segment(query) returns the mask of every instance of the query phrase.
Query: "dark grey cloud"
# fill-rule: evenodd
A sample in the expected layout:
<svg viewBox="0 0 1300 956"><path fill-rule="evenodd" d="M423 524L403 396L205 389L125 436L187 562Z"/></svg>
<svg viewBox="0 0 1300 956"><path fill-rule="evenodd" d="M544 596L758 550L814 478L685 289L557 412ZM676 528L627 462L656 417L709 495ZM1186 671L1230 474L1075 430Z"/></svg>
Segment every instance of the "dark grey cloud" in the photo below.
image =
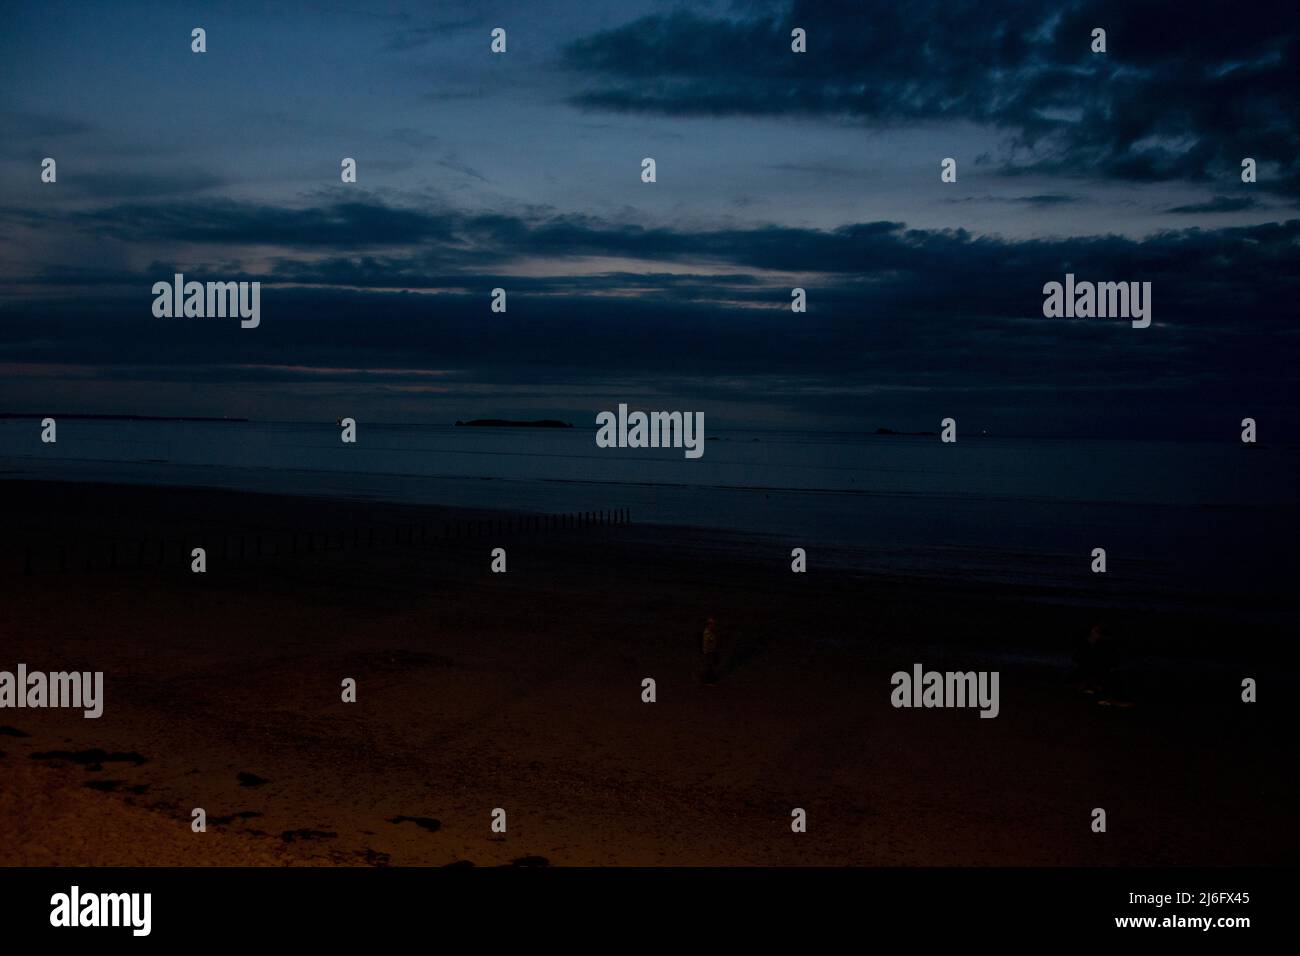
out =
<svg viewBox="0 0 1300 956"><path fill-rule="evenodd" d="M1254 157L1266 170L1259 187L1300 195L1300 22L1293 3L1269 2L1243 9L1208 0L1171 5L1160 0L1108 0L1047 5L1016 0L924 0L903 4L877 0L849 5L796 0L784 8L713 18L682 10L644 18L573 42L564 50L564 63L586 83L571 101L586 108L683 116L761 115L836 119L884 126L966 120L1005 133L1008 169L1133 180L1236 180L1242 157ZM1094 26L1108 30L1108 53L1092 54L1089 43ZM790 53L790 29L807 29L809 53Z"/></svg>
<svg viewBox="0 0 1300 956"><path fill-rule="evenodd" d="M486 21L481 17L461 17L443 19L418 26L408 26L392 33L385 39L384 50L396 52L418 49L446 39L451 34L460 33L482 26Z"/></svg>
<svg viewBox="0 0 1300 956"><path fill-rule="evenodd" d="M1179 214L1206 214L1236 212L1259 208L1261 204L1256 198L1248 196L1216 196L1210 201L1182 205L1170 208L1169 212Z"/></svg>
<svg viewBox="0 0 1300 956"><path fill-rule="evenodd" d="M89 123L77 118L59 114L6 110L0 110L0 139L15 143L30 139L38 139L79 135L93 131L95 127Z"/></svg>
<svg viewBox="0 0 1300 956"><path fill-rule="evenodd" d="M1295 253L1300 220L1213 230L1194 229L1162 232L1143 239L1103 236L1012 241L955 229L913 229L894 221L860 222L828 230L781 225L695 229L646 226L592 216L550 213L544 210L518 214L392 205L368 194L360 198L292 207L229 201L199 203L187 200L124 203L90 210L0 211L0 218L48 228L81 230L154 250L170 241L208 245L220 250L219 263L238 262L240 249L282 246L268 280L368 288L436 288L506 284L510 264L533 261L550 262L547 273L562 273L566 259L627 258L646 263L643 274L614 276L625 287L676 288L699 280L689 277L664 278L654 262L730 277L728 289L743 275L756 283L764 273L832 277L826 284L858 289L858 295L908 302L912 310L955 293L973 302L964 309L1022 312L999 290L1033 288L1067 270L1107 279L1140 279L1156 282L1165 302L1197 310L1213 299L1206 284L1222 286L1237 302L1271 298L1280 303L1300 290L1289 263ZM51 282L77 283L77 274L59 270L43 276ZM563 282L600 284L610 277L573 276ZM160 257L154 266L165 274L172 268ZM524 286L535 280L516 276L508 281ZM40 275L12 281L43 281Z"/></svg>
<svg viewBox="0 0 1300 956"><path fill-rule="evenodd" d="M60 169L61 192L65 191L75 198L111 201L132 198L189 195L216 189L228 185L228 180L222 176L202 169L175 169L164 172L140 172L129 170L84 172L70 169L66 163Z"/></svg>
<svg viewBox="0 0 1300 956"><path fill-rule="evenodd" d="M31 225L52 226L61 225L124 241L174 241L231 245L289 245L299 248L401 245L428 240L446 234L454 227L455 217L397 207L359 198L323 204L295 207L217 199L204 202L137 202L76 211L0 208L0 218Z"/></svg>
<svg viewBox="0 0 1300 956"><path fill-rule="evenodd" d="M992 195L955 197L945 201L955 203L978 203L985 202L989 203L1020 204L1039 207L1050 207L1080 202L1082 197L1060 193L1019 196L998 196Z"/></svg>

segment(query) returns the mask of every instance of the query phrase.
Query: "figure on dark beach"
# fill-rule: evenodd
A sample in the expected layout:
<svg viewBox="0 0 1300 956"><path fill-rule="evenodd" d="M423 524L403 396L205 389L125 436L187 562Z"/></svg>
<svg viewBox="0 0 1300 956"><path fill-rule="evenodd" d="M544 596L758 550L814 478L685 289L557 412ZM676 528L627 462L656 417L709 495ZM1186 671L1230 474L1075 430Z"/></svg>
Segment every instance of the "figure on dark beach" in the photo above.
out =
<svg viewBox="0 0 1300 956"><path fill-rule="evenodd" d="M1125 708L1132 707L1133 703L1124 692L1122 676L1117 672L1121 663L1119 642L1109 629L1100 624L1093 624L1087 637L1074 656L1077 669L1077 687L1083 693L1095 696L1099 705Z"/></svg>
<svg viewBox="0 0 1300 956"><path fill-rule="evenodd" d="M718 676L717 669L718 657L716 628L716 623L713 617L708 617L701 638L702 672L701 680L707 684L717 684Z"/></svg>

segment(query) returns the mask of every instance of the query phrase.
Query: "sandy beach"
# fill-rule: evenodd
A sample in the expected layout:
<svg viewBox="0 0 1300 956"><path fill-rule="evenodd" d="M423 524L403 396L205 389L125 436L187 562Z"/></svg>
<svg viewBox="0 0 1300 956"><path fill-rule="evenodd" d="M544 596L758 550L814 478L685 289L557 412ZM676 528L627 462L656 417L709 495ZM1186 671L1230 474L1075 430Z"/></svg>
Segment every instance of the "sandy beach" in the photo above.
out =
<svg viewBox="0 0 1300 956"><path fill-rule="evenodd" d="M791 574L788 544L777 539L635 524L520 530L519 516L210 491L5 482L7 536L0 607L0 668L104 671L105 715L90 721L74 710L0 709L0 865L1045 865L1266 864L1295 859L1296 839L1288 818L1298 796L1281 716L1291 689L1278 635L1255 629L1223 640L1223 623L1194 614L1128 612L1114 623L1130 644L1126 708L1106 707L1075 690L1063 666L1097 613L1066 596L824 570L811 550L808 574ZM1001 672L1000 715L986 720L970 709L899 710L890 705L890 674L914 665ZM715 686L699 681L699 631L708 615L718 620L722 677ZM122 546L108 564L110 540L163 541L162 566ZM84 541L89 528L102 550L57 564L60 543ZM1250 667L1262 672L1260 704L1241 704L1240 681ZM202 538L209 548L207 573L190 573L187 544ZM491 573L491 548L507 549L508 572ZM791 809L807 810L807 833L791 832ZM1107 810L1107 833L1090 831L1094 807ZM191 833L191 810L206 811L207 833ZM35 541L39 562L25 574L23 549ZM356 679L357 702L341 701L343 679ZM642 679L656 680L657 701L642 702ZM490 829L494 808L507 813L505 834ZM1189 659L1171 665L1167 649L1181 646Z"/></svg>

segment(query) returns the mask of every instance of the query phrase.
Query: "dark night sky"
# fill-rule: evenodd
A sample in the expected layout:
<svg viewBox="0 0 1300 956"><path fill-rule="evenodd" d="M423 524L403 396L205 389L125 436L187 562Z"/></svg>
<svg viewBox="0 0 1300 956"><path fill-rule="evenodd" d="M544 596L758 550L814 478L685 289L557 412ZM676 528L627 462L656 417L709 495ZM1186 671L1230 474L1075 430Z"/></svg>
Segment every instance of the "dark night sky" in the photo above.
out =
<svg viewBox="0 0 1300 956"><path fill-rule="evenodd" d="M0 51L0 410L441 422L480 415L552 416L585 422L617 401L704 411L725 425L933 428L947 414L1000 433L1180 436L1231 430L1247 414L1261 419L1263 437L1293 435L1300 419L1294 380L1300 251L1300 33L1293 5L1201 3L672 3L532 2L528 3L286 4L6 4ZM1153 282L1154 324L1140 331L1119 320L1043 319L1041 287L1070 271L1083 280ZM180 270L190 279L263 281L261 328L216 319L154 319L150 286ZM488 311L493 286L509 290L508 314ZM341 157L357 158L359 183L339 182ZM808 314L790 312L790 287L808 289ZM43 156L58 160L58 184L38 181ZM1090 31L1107 28L1109 53L1090 53ZM940 160L958 159L958 183L940 183ZM808 54L789 52L794 26L808 30ZM189 52L192 27L207 29L208 53ZM639 181L643 156L657 159L658 183ZM508 30L508 53L492 55L489 32ZM1241 183L1240 160L1258 160L1259 182Z"/></svg>

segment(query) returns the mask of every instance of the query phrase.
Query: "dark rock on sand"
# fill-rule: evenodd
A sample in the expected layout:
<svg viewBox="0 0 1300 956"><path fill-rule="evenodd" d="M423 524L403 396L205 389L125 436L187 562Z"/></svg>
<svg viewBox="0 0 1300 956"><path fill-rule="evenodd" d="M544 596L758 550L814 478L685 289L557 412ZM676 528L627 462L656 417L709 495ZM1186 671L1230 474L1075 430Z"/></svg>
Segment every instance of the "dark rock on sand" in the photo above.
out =
<svg viewBox="0 0 1300 956"><path fill-rule="evenodd" d="M149 784L142 784L127 786L123 780L92 780L83 784L87 788L104 792L125 792L141 796L149 790Z"/></svg>
<svg viewBox="0 0 1300 956"><path fill-rule="evenodd" d="M110 753L98 748L77 751L62 750L31 753L30 758L36 760L63 760L82 765L91 771L101 771L103 763L130 763L141 767L148 759L136 752L118 752Z"/></svg>
<svg viewBox="0 0 1300 956"><path fill-rule="evenodd" d="M246 772L238 772L237 778L241 786L250 787L260 786L269 783L270 781L255 774Z"/></svg>
<svg viewBox="0 0 1300 956"><path fill-rule="evenodd" d="M281 834L281 838L284 842L289 843L299 840L332 839L337 838L337 833L333 832L304 828L296 830L286 830Z"/></svg>
<svg viewBox="0 0 1300 956"><path fill-rule="evenodd" d="M387 821L393 824L400 824L406 822L411 822L431 832L437 832L441 827L440 820L424 817L397 816Z"/></svg>
<svg viewBox="0 0 1300 956"><path fill-rule="evenodd" d="M234 822L237 819L249 819L262 817L264 813L257 811L243 811L220 817L209 817L208 822L219 825L227 825Z"/></svg>

